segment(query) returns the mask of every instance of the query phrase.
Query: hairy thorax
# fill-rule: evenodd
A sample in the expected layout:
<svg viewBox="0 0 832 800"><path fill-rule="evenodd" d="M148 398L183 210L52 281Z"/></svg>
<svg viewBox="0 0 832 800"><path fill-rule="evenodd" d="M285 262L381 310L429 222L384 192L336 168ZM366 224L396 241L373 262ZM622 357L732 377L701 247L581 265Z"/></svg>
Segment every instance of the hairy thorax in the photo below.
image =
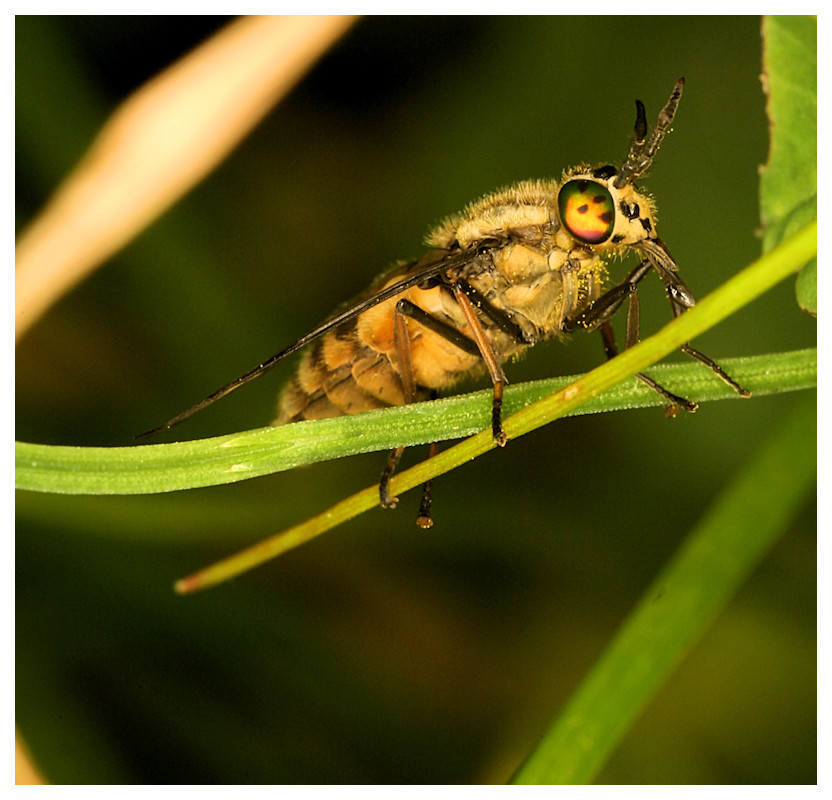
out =
<svg viewBox="0 0 832 800"><path fill-rule="evenodd" d="M507 359L533 343L560 334L565 319L599 295L605 273L603 262L592 250L577 243L559 224L557 208L558 183L551 181L530 181L490 194L440 224L425 240L432 249L419 261L392 269L372 290L376 292L422 270L426 264L458 251L477 252L464 267L449 270L445 280L425 287L416 286L360 314L348 324L331 332L306 350L297 373L281 397L277 423L355 413L405 402L397 354L395 327L395 305L404 298L440 322L473 339L449 284L462 278L494 308L504 313L521 332L520 340L485 320L483 327L494 352ZM428 398L432 390L446 389L462 377L482 369L482 360L411 318L406 324L418 399Z"/></svg>

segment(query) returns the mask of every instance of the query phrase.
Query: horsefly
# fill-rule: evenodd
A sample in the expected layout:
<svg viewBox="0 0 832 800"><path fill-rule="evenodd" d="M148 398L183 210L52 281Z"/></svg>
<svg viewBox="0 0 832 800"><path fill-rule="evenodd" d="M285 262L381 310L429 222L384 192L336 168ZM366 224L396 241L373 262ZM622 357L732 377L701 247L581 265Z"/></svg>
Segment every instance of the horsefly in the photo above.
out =
<svg viewBox="0 0 832 800"><path fill-rule="evenodd" d="M537 342L579 331L600 331L608 359L618 352L609 319L628 301L625 349L638 342L637 286L648 273L655 270L665 287L674 318L696 303L668 249L656 232L654 202L635 183L649 168L672 125L685 82L679 78L653 129L649 132L644 106L639 100L632 143L622 166L584 164L564 171L561 180L528 180L491 193L441 223L427 235L428 252L417 261L398 265L383 275L356 301L284 349L146 435L163 432L259 376L296 351L304 349L296 373L281 394L276 424L350 414L429 399L470 373L487 371L493 386L491 429L495 444L506 445L501 412L505 376L502 363ZM696 411L697 404L676 395L641 372L636 377L667 400L669 412ZM398 502L387 489L404 447L390 452L379 485L379 504L390 509ZM608 263L633 250L640 261L621 281L608 287ZM680 349L709 368L744 398L750 394L704 354L685 343ZM430 527L430 486L426 484L417 521L423 527Z"/></svg>

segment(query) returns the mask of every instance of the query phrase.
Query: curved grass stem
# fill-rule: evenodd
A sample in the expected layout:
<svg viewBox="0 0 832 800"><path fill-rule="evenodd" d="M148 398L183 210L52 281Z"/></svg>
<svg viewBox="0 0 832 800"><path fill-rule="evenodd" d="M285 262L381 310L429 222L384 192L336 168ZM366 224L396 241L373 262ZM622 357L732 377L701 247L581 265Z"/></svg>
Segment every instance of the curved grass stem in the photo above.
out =
<svg viewBox="0 0 832 800"><path fill-rule="evenodd" d="M703 332L760 295L798 269L817 253L817 223L813 222L773 250L766 254L656 334L551 395L506 418L503 425L510 438L518 437L554 420L631 375L635 374ZM263 563L321 534L377 505L377 489L372 487L351 496L316 517L291 528L177 582L176 591L186 593L213 586ZM391 493L400 494L473 459L495 447L489 428L396 476L390 483Z"/></svg>

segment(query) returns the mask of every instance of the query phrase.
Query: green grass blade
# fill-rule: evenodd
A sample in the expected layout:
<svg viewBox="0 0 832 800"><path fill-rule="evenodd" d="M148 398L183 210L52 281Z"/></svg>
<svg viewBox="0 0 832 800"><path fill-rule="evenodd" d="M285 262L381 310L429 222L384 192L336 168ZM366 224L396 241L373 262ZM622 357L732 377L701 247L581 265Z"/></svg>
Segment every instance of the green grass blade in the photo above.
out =
<svg viewBox="0 0 832 800"><path fill-rule="evenodd" d="M654 580L616 637L512 782L526 784L584 784L593 780L608 757L674 667L702 635L781 534L813 486L816 469L816 412L814 400L806 400L791 417L785 420L738 477L723 493L662 573Z"/></svg>
<svg viewBox="0 0 832 800"><path fill-rule="evenodd" d="M16 443L16 487L23 490L70 494L140 494L165 492L234 482L339 457L386 449L400 444L411 445L469 436L483 429L490 415L491 391L486 391L356 416L261 429L199 441L118 448L85 448ZM722 361L723 366L758 397L770 393L805 389L816 384L817 356L814 349ZM736 397L736 393L696 363L657 366L650 371L653 376L682 395L698 402ZM589 413L658 406L665 401L634 379L598 395L573 413ZM578 375L521 384L507 388L504 407L508 416L580 379Z"/></svg>

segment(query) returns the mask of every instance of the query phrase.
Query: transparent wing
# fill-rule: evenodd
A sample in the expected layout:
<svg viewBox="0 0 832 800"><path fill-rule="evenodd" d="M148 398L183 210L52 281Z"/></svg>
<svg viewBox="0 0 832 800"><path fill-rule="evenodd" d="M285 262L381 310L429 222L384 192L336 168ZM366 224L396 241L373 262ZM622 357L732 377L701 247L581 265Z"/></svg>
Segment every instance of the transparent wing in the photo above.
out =
<svg viewBox="0 0 832 800"><path fill-rule="evenodd" d="M463 268L489 248L481 245L457 252L427 257L419 261L410 263L394 270L385 276L387 281L399 271L403 276L401 280L353 304L322 323L302 337L242 375L214 391L205 398L172 418L163 424L141 434L135 438L149 437L165 431L189 418L194 414L219 400L244 385L267 372L286 358L327 333L360 315L371 308L402 293L412 287L452 269Z"/></svg>

